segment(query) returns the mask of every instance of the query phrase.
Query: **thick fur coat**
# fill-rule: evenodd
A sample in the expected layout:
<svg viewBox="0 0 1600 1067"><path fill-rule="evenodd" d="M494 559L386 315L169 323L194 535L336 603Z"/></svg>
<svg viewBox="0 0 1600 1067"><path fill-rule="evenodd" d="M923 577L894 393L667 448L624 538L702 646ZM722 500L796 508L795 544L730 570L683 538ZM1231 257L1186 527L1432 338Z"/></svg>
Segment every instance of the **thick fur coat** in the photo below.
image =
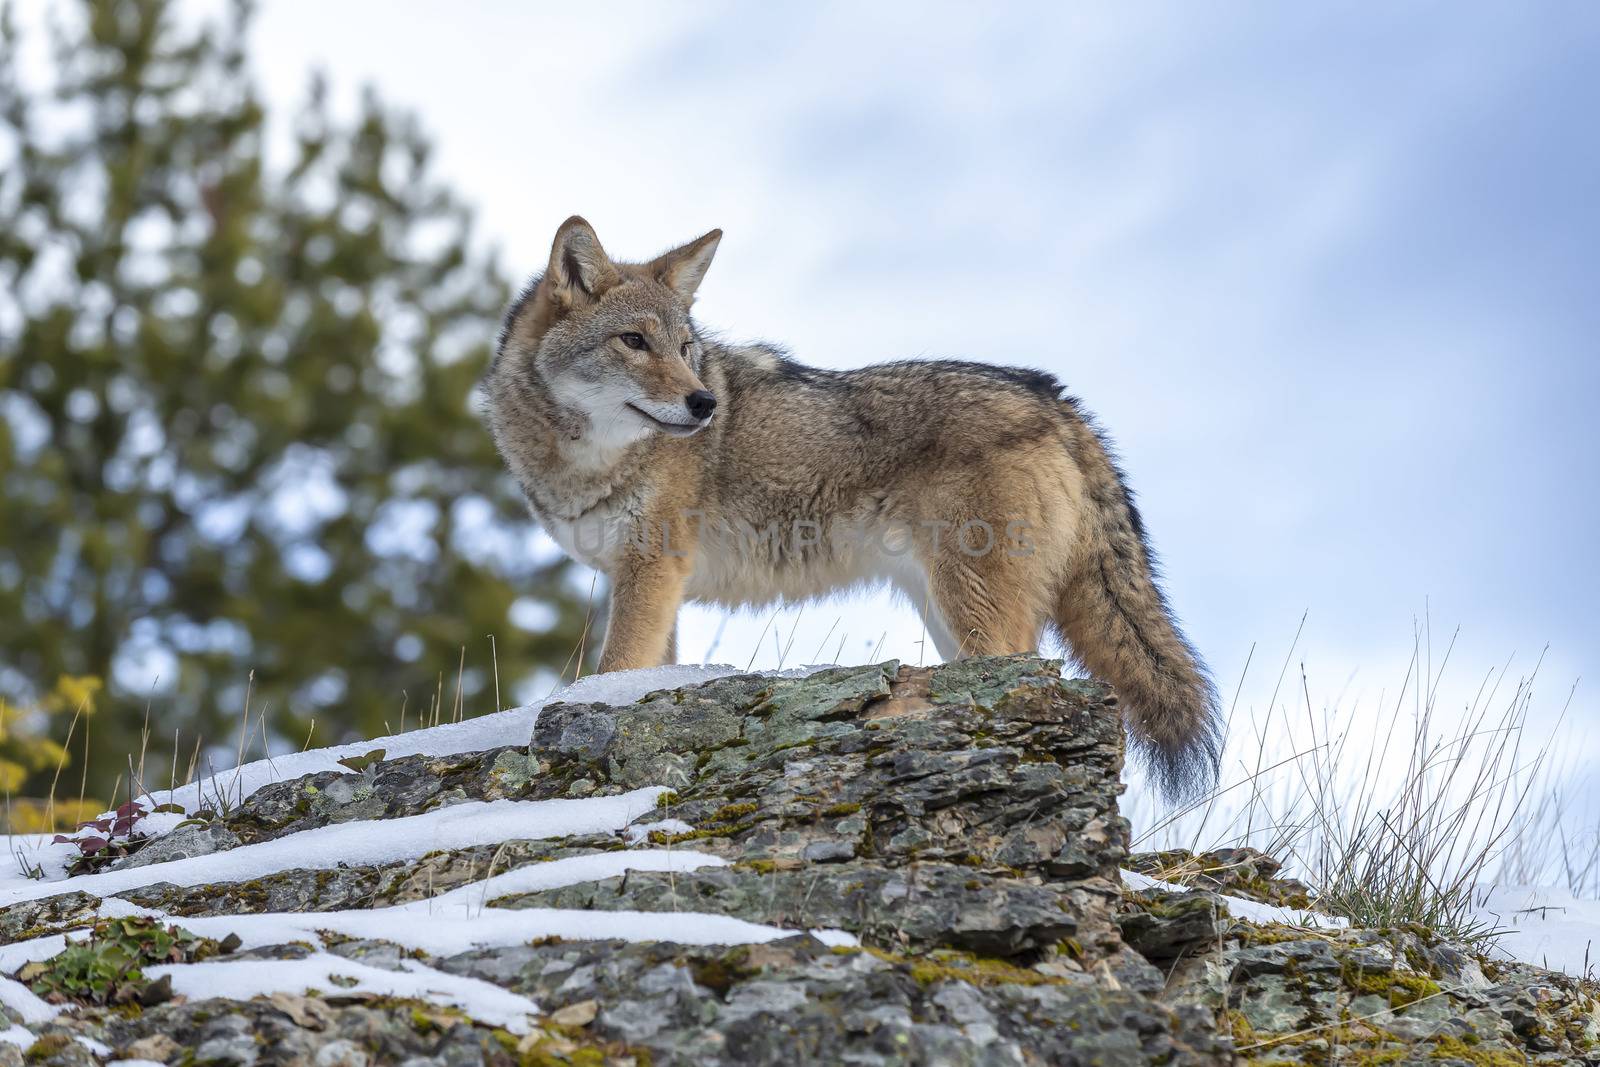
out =
<svg viewBox="0 0 1600 1067"><path fill-rule="evenodd" d="M719 230L643 264L613 262L588 223L573 217L557 233L548 267L509 309L486 385L491 432L536 517L567 552L608 575L611 599L601 670L649 667L671 660L677 609L687 598L732 608L815 597L863 583L889 582L917 606L942 657L1034 650L1046 626L1054 626L1083 665L1115 686L1132 734L1171 795L1190 791L1214 778L1220 733L1214 687L1165 603L1138 510L1103 437L1077 402L1047 373L962 362L900 362L840 372L807 367L766 346L727 346L700 333L689 311L721 236Z"/></svg>

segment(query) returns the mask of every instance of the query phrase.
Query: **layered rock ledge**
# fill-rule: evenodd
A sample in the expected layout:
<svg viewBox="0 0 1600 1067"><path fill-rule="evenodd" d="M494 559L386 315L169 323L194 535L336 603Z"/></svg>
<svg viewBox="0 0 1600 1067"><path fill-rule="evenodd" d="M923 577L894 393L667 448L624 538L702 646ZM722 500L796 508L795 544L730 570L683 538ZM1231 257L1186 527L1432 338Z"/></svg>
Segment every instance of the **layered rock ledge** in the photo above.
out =
<svg viewBox="0 0 1600 1067"><path fill-rule="evenodd" d="M918 669L893 663L790 677L736 676L650 695L630 705L552 704L539 713L529 744L440 757L412 756L282 781L141 845L96 877L0 909L0 940L13 980L0 1003L14 1027L0 1063L92 1063L134 1058L173 1064L863 1064L1600 1063L1594 991L1574 980L1515 965L1491 965L1420 930L1366 931L1234 919L1223 893L1303 906L1309 898L1263 857L1127 856L1127 825L1118 813L1123 733L1113 694L1096 683L1060 679L1057 663L1022 655ZM573 816L639 801L641 813L610 827L431 848L432 814ZM370 862L296 862L298 843L374 826L416 840L409 856ZM193 979L254 964L300 981L249 997ZM264 873L197 881L193 858L281 856ZM76 980L99 951L143 964L103 989ZM1127 891L1122 865L1195 886ZM15 991L23 987L67 1010L50 1020ZM46 937L92 929L95 937L70 949Z"/></svg>

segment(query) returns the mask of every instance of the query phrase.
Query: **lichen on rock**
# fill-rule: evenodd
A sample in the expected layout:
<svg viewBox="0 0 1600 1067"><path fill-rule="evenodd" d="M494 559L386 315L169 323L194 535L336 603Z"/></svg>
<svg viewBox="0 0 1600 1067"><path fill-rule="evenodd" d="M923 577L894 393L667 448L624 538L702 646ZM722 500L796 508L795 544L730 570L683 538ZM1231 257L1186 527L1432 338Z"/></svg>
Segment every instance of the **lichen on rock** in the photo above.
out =
<svg viewBox="0 0 1600 1067"><path fill-rule="evenodd" d="M1245 922L1230 913L1227 896L1306 907L1311 897L1259 852L1128 854L1128 827L1118 811L1124 740L1115 701L1101 684L1059 678L1057 662L1015 655L923 668L891 663L824 670L805 677L734 676L650 694L630 704L556 703L541 709L527 746L372 760L270 784L213 818L151 841L116 866L157 879L104 900L77 890L0 909L0 944L88 930L109 910L150 909L172 924L258 914L359 912L470 891L471 908L505 922L586 912L594 939L537 938L424 952L400 928L373 936L299 935L238 948L229 961L347 960L386 974L432 974L439 988L464 980L528 999L539 1013L510 1027L474 1016L470 1006L357 991L330 973L317 992L286 988L245 1000L190 994L110 1005L84 1000L49 1022L0 1009L36 1036L27 1050L0 1041L0 1063L87 1064L118 1056L181 1064L1067 1064L1600 1063L1595 992L1584 983L1518 965L1495 965L1419 931L1317 929ZM280 869L255 878L186 886L159 881L164 864L283 839L311 829L409 817L473 801L597 802L644 787L667 788L632 833L589 833L440 849L407 861ZM492 876L637 849L700 857L667 869L631 869L493 894L476 888ZM770 939L747 945L673 942L701 913L746 921ZM606 923L659 915L651 941L608 936ZM1133 892L1121 886L1125 864L1183 888Z"/></svg>

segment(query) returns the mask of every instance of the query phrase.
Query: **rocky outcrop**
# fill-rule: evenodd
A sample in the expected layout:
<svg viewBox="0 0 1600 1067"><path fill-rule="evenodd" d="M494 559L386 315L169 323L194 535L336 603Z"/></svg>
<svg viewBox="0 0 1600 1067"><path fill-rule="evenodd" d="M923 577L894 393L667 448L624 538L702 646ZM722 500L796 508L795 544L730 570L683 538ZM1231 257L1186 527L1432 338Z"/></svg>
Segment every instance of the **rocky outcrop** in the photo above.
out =
<svg viewBox="0 0 1600 1067"><path fill-rule="evenodd" d="M91 1063L117 1057L190 1064L863 1064L1598 1063L1596 1001L1581 983L1520 966L1494 966L1419 931L1357 931L1252 923L1230 916L1225 894L1280 904L1310 904L1306 887L1276 879L1277 865L1260 854L1127 856L1127 826L1118 813L1123 734L1113 695L1095 683L1060 680L1054 663L1023 655L920 669L894 664L827 670L806 678L734 677L648 696L632 705L554 704L540 712L529 744L445 757L381 758L264 787L228 810L155 839L110 866L127 871L263 844L327 826L408 818L473 801L591 800L664 785L655 810L625 831L471 845L399 861L278 868L260 877L183 886L157 881L102 896L80 889L0 909L0 943L44 945L19 978L72 1010L49 1022L27 1021L28 1046L0 1043L0 1063ZM419 949L401 928L245 945L221 937L221 916L370 911L430 899L507 873L631 851L694 853L695 864L664 863L499 892L475 903L497 915L589 913L599 936L585 940L544 937L442 952ZM352 978L306 996L304 985L245 1000L186 993L125 971L109 984L83 985L109 944L140 973L176 960L349 961L364 973L422 974L527 998L538 1014L517 1026L427 997L373 993ZM734 918L770 932L748 944L706 944L669 936L690 913ZM1186 887L1128 892L1118 869L1126 864ZM94 940L53 956L39 937L94 926ZM660 916L658 940L639 938L639 916ZM213 934L174 942L186 921ZM106 922L144 908L158 916ZM12 996L0 1008L24 1023ZM608 922L636 932L606 937Z"/></svg>

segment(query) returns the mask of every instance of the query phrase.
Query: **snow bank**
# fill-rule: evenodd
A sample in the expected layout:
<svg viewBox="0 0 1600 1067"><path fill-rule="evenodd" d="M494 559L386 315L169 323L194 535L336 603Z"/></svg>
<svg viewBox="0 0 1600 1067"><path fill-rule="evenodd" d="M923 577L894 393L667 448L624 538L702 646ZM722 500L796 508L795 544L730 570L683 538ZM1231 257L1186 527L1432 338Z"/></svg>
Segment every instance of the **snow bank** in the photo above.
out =
<svg viewBox="0 0 1600 1067"><path fill-rule="evenodd" d="M488 904L503 895L540 891L609 878L634 870L686 872L728 864L723 858L687 850L650 849L594 854L529 865L428 898L380 908L331 911L176 917L117 899L106 899L98 911L105 918L143 916L179 925L195 934L220 940L235 933L245 949L301 941L321 943L325 932L352 938L382 940L441 957L480 948L509 946L548 936L582 940L611 939L643 941L667 940L685 944L755 944L793 935L801 931L697 912L644 913L553 909L502 909ZM0 947L0 971L12 972L26 963L50 958L65 948L66 936L50 935ZM838 930L817 930L812 933L830 945L856 945L855 937ZM88 935L86 931L73 931L74 940Z"/></svg>
<svg viewBox="0 0 1600 1067"><path fill-rule="evenodd" d="M67 935L53 934L0 946L0 971L10 975L27 963L47 960L59 954L67 946ZM17 1009L29 1021L24 1007L28 1006L22 995L34 996L24 985L13 981L10 987L0 987L0 1002ZM88 931L73 931L73 940L80 940L88 936ZM51 1006L40 1000L47 1009Z"/></svg>

